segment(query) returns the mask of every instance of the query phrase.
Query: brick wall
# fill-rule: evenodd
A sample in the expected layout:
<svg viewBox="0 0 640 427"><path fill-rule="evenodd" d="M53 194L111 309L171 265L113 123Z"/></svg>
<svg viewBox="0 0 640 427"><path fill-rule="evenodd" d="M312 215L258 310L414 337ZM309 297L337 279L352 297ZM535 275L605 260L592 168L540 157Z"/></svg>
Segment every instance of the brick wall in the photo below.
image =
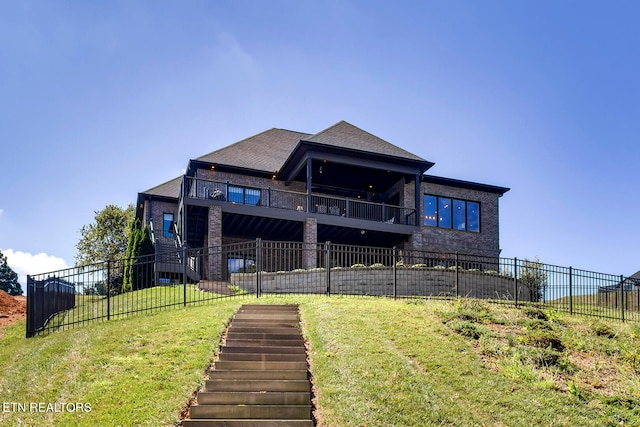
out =
<svg viewBox="0 0 640 427"><path fill-rule="evenodd" d="M421 193L478 202L480 203L480 233L433 227L423 225L424 221L420 218L420 230L415 232L411 238L409 244L410 249L435 251L452 252L456 251L469 254L491 256L498 256L500 252L499 237L498 194L423 182L421 186ZM424 207L420 208L424 216Z"/></svg>
<svg viewBox="0 0 640 427"><path fill-rule="evenodd" d="M144 225L149 225L149 222L153 221L154 236L159 242L174 243L174 238L163 237L163 213L170 213L174 215L174 221L177 220L178 206L177 202L174 203L165 201L149 200L145 202L143 222L144 220Z"/></svg>

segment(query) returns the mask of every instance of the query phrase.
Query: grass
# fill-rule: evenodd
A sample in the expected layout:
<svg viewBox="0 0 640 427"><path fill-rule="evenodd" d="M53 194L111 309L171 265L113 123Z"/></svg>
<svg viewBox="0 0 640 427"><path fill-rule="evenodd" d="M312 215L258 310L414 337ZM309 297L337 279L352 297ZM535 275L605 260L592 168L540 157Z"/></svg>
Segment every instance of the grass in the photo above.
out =
<svg viewBox="0 0 640 427"><path fill-rule="evenodd" d="M228 319L242 303L300 303L304 334L310 345L309 356L318 426L383 426L566 425L599 426L640 425L640 324L588 320L547 310L517 310L473 300L443 301L311 296L290 296L234 299L222 299L205 306L181 308L67 330L24 340L24 322L9 327L0 343L0 393L7 402L90 402L91 413L40 413L0 412L0 425L130 425L153 426L176 424L181 409L204 380L204 372L217 351L218 341Z"/></svg>
<svg viewBox="0 0 640 427"><path fill-rule="evenodd" d="M176 421L181 407L203 382L203 375L213 356L227 321L242 303L240 299L224 299L214 305L172 310L128 319L85 326L24 340L24 320L7 328L5 337L0 342L0 363L3 367L0 376L0 394L5 402L36 403L54 403L77 402L90 404L91 412L62 413L44 412L0 412L0 425L130 426L135 425L150 426L169 425Z"/></svg>

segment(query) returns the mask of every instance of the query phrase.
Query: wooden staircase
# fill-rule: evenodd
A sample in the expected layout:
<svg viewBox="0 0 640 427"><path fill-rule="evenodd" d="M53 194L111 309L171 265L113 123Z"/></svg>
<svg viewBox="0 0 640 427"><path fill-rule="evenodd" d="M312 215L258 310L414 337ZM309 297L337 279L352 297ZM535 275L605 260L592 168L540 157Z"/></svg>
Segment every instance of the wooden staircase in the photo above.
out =
<svg viewBox="0 0 640 427"><path fill-rule="evenodd" d="M206 382L204 390L197 394L197 404L190 407L189 418L182 421L184 427L206 426L245 427L251 426L264 427L312 427L310 385L308 377L305 346L299 327L298 305L243 305L235 315L229 327L226 340Z"/></svg>

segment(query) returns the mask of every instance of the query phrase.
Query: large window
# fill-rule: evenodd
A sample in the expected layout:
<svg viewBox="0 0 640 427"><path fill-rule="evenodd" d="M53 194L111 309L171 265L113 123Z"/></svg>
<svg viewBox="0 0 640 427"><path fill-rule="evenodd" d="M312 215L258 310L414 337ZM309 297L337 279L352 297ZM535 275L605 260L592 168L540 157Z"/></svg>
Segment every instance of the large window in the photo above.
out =
<svg viewBox="0 0 640 427"><path fill-rule="evenodd" d="M430 195L424 195L424 225L435 227L453 229L463 231L476 232L480 232L480 204L475 202Z"/></svg>
<svg viewBox="0 0 640 427"><path fill-rule="evenodd" d="M233 185L229 185L228 190L228 201L235 203L251 205L260 205L261 193L260 189L244 187L237 186Z"/></svg>
<svg viewBox="0 0 640 427"><path fill-rule="evenodd" d="M171 238L174 237L174 233L173 228L174 217L173 213L164 213L163 216L163 236Z"/></svg>

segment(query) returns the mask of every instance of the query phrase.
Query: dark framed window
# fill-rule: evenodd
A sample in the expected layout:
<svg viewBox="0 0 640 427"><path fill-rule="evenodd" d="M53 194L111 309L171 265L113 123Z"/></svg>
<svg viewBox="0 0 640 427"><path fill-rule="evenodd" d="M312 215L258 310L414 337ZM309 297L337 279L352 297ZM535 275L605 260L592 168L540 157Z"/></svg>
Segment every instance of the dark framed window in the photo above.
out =
<svg viewBox="0 0 640 427"><path fill-rule="evenodd" d="M476 202L431 195L424 195L424 225L433 227L446 228L462 231L475 232L480 232L480 203Z"/></svg>
<svg viewBox="0 0 640 427"><path fill-rule="evenodd" d="M443 228L451 228L451 215L452 211L451 206L451 198L438 197L438 227Z"/></svg>
<svg viewBox="0 0 640 427"><path fill-rule="evenodd" d="M480 204L476 202L472 202L468 201L467 204L467 231L474 232L480 232Z"/></svg>
<svg viewBox="0 0 640 427"><path fill-rule="evenodd" d="M163 236L171 238L174 237L173 222L174 224L174 214L172 213L163 213Z"/></svg>
<svg viewBox="0 0 640 427"><path fill-rule="evenodd" d="M228 190L228 201L234 203L252 205L260 205L261 199L261 190L254 188L237 186L233 185L229 185Z"/></svg>
<svg viewBox="0 0 640 427"><path fill-rule="evenodd" d="M466 230L466 212L467 214L466 206L466 202L462 200L453 199L453 228L457 230L462 230L462 231Z"/></svg>
<svg viewBox="0 0 640 427"><path fill-rule="evenodd" d="M424 224L429 226L433 226L433 227L437 226L437 196L425 195L424 198Z"/></svg>

